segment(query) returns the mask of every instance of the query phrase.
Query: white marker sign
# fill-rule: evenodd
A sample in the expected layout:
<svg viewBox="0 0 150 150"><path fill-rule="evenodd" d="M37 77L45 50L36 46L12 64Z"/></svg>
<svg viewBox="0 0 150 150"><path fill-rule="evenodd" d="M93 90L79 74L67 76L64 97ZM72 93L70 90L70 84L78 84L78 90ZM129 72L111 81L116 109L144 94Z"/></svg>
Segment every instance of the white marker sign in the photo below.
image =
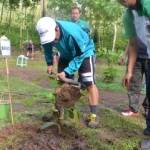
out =
<svg viewBox="0 0 150 150"><path fill-rule="evenodd" d="M0 48L2 56L6 57L4 56L10 56L11 54L11 49L10 40L5 40L7 39L3 40L0 40Z"/></svg>

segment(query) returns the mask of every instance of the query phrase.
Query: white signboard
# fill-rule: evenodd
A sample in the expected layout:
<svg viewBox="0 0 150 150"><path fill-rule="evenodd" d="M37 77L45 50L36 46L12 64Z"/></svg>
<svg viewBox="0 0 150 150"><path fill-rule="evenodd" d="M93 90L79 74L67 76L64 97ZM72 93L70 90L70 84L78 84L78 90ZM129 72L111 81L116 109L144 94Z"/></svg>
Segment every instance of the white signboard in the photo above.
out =
<svg viewBox="0 0 150 150"><path fill-rule="evenodd" d="M2 56L6 57L4 56L10 56L11 54L11 49L10 40L0 40L0 48Z"/></svg>

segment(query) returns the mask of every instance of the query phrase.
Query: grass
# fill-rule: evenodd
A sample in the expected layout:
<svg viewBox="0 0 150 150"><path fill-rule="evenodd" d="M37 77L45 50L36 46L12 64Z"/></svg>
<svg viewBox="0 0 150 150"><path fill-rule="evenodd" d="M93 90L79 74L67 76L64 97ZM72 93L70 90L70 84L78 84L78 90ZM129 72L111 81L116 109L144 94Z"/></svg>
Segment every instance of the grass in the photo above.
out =
<svg viewBox="0 0 150 150"><path fill-rule="evenodd" d="M128 119L123 117L119 115L115 111L108 109L102 109L100 112L100 122L101 126L100 129L93 129L85 128L80 130L80 131L87 139L90 144L93 148L93 150L134 150L134 148L137 148L140 141L141 142L144 138L144 136L142 134L143 126L141 122L145 121L141 118L132 118ZM136 121L139 119L141 121Z"/></svg>
<svg viewBox="0 0 150 150"><path fill-rule="evenodd" d="M115 111L110 109L104 108L99 110L100 120L100 129L90 129L86 127L83 128L78 126L78 130L81 134L88 142L92 150L133 150L138 147L139 142L140 142L145 138L142 133L143 129L145 126L145 121L142 116L135 118L125 118L121 116ZM15 123L25 122L32 123L40 120L43 115L51 112L53 106L54 100L54 96L53 94L54 90L57 86L57 82L54 80L50 80L51 83L48 89L43 87L38 84L39 80L41 80L41 77L37 78L36 80L28 81L22 79L18 76L19 77L10 76L10 84L12 92L15 112L14 113ZM97 66L97 84L99 88L107 90L116 91L120 92L124 90L121 85L121 78L124 72L124 67L116 66L117 71L117 75L115 80L111 83L107 84L102 81L102 75L103 69L107 67L103 63L101 66ZM30 61L28 67L23 69L27 70L36 70L44 72L46 69L43 62L37 61ZM22 134L20 132L19 134L15 133L14 135L10 135L5 143L0 143L0 147L13 142L14 143L23 138ZM2 73L0 76L0 92L7 92L7 86L5 82L6 78ZM10 59L9 62L10 67L16 69L15 63L15 59ZM0 68L2 71L5 67L1 60L0 64ZM80 104L76 106L80 114L80 109L81 105ZM1 128L7 124L1 124ZM15 104L18 104L17 108L15 108ZM84 104L88 104L85 101ZM16 138L19 137L20 139Z"/></svg>
<svg viewBox="0 0 150 150"><path fill-rule="evenodd" d="M116 75L114 80L110 83L108 83L104 82L103 77L104 79L103 74L104 71L106 67L107 69L107 64L106 66L103 62L102 64L96 66L96 81L98 88L102 89L107 90L113 91L124 92L125 90L122 85L122 77L124 76L125 70L125 66L119 66L114 64L113 66L116 70Z"/></svg>

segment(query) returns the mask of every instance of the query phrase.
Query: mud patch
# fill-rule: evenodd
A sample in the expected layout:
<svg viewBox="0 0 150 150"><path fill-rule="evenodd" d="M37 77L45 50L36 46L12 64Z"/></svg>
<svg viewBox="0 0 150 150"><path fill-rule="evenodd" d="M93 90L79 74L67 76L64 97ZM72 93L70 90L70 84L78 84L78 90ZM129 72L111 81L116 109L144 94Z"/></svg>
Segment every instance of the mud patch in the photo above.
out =
<svg viewBox="0 0 150 150"><path fill-rule="evenodd" d="M19 135L17 139L16 137L16 142L14 141L10 144L0 149L15 150L59 150L67 150L65 149L72 150L89 150L91 149L87 142L86 141L85 137L79 134L75 128L68 127L64 127L62 130L62 131L61 135L56 132L58 131L54 128L52 128L39 132L38 128L28 125L16 125L14 128L10 127L5 129L0 132L0 141L4 141L9 139L6 137L13 135L13 136L19 132L23 133L22 134L22 136ZM18 141L19 138L19 143Z"/></svg>
<svg viewBox="0 0 150 150"><path fill-rule="evenodd" d="M106 143L110 145L113 145L120 139L132 138L136 136L134 135L138 136L142 136L142 133L139 131L138 130L136 131L132 130L134 131L130 132L126 129L105 129L101 130L98 134L98 140L99 138L101 142L102 140L105 144Z"/></svg>

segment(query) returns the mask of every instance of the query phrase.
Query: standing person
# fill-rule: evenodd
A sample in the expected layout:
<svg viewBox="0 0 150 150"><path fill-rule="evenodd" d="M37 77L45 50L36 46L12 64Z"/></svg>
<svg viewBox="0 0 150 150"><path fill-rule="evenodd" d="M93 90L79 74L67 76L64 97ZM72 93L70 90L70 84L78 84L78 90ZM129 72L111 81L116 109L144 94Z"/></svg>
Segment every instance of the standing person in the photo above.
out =
<svg viewBox="0 0 150 150"><path fill-rule="evenodd" d="M72 6L71 13L71 21L79 25L83 30L89 34L90 34L90 28L89 24L85 21L81 19L80 20L81 12L81 11L79 7L75 6L73 8Z"/></svg>
<svg viewBox="0 0 150 150"><path fill-rule="evenodd" d="M92 39L90 34L91 34L90 28L89 24L85 21L81 19L80 20L81 15L81 11L79 7L78 6L74 6L73 8L72 6L71 13L71 20L72 22L77 24L88 34L92 41L94 40ZM96 50L94 50L95 55L94 58L94 62L96 62ZM94 41L96 46L97 46L97 41L96 40ZM95 32L94 35L95 37Z"/></svg>
<svg viewBox="0 0 150 150"><path fill-rule="evenodd" d="M141 53L143 52L148 57L143 59L141 54L140 56L141 58L140 58L143 63L144 63L146 68L145 68L146 88L146 95L149 103L150 101L150 1L148 0L119 0L120 3L126 7L127 7L127 9L124 16L124 24L126 35L129 40L129 56L128 67L127 72L124 78L124 85L128 88L130 84L130 82L133 76L133 70L136 62L137 56L137 50L138 42L136 42L136 38L138 38L146 50L147 51L141 51ZM146 121L147 127L144 131L145 136L146 135L150 135L150 108L146 117Z"/></svg>
<svg viewBox="0 0 150 150"><path fill-rule="evenodd" d="M27 55L26 53L27 57L31 57L32 60L34 56L34 46L32 40L29 40L28 44L27 42Z"/></svg>
<svg viewBox="0 0 150 150"><path fill-rule="evenodd" d="M84 20L80 19L81 17L81 10L78 6L74 6L73 8L72 6L71 13L71 21L77 24L86 32L91 36L91 29L89 23ZM92 37L94 42L96 46L97 47L98 47L98 43L99 37L98 30L95 28L93 32L93 36ZM93 22L95 22L94 20Z"/></svg>
<svg viewBox="0 0 150 150"><path fill-rule="evenodd" d="M143 58L147 59L147 55L143 52L146 52L146 49L140 41L141 40L136 39L137 41L137 57L133 71L133 75L131 81L127 90L128 92L129 104L129 108L121 112L122 115L125 116L135 116L139 115L140 101L140 96L142 85L143 76L145 75L146 71L146 65L143 60ZM129 50L129 46L128 44L123 55L120 59L119 62L120 65L125 64L125 60L127 59ZM143 103L146 104L145 102ZM145 98L144 102L145 100L146 100Z"/></svg>
<svg viewBox="0 0 150 150"><path fill-rule="evenodd" d="M36 27L40 37L41 43L44 49L45 53L45 57L48 67L49 72L51 72L53 67L52 60L52 47L56 47L60 53L59 65L59 69L58 76L60 80L64 80L67 76L68 77L72 76L77 70L79 74L80 81L85 84L89 95L89 105L91 113L88 122L88 126L92 128L96 128L98 125L98 117L96 112L97 110L99 96L97 87L96 87L94 75L94 64L93 60L94 52L95 47L92 41L89 37L87 33L82 30L79 26L73 23L66 21L56 21L53 19L49 17L43 17L37 22L37 26Z"/></svg>

